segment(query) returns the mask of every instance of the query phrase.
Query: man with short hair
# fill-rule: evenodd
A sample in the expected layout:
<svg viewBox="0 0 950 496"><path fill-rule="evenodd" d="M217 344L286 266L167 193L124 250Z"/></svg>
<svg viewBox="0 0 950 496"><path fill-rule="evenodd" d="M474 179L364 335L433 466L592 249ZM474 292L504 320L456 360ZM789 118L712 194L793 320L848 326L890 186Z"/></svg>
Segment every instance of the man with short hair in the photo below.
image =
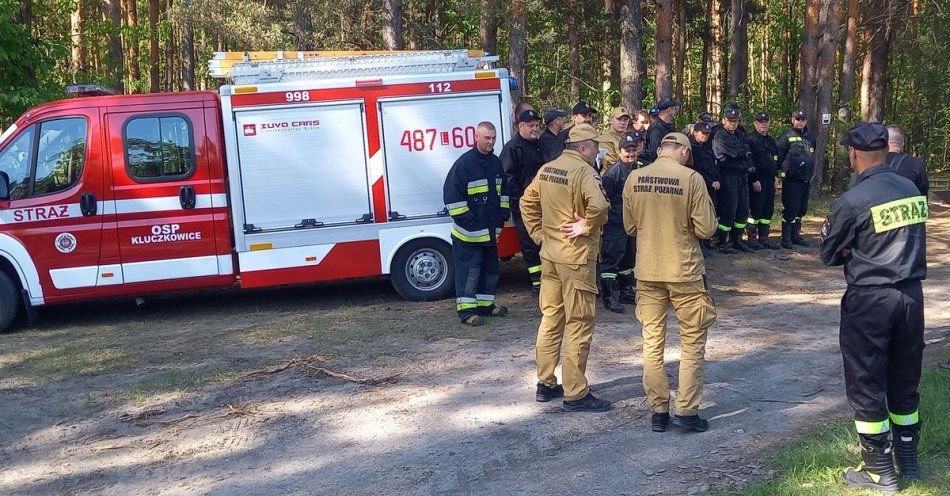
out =
<svg viewBox="0 0 950 496"><path fill-rule="evenodd" d="M506 174L511 205L512 218L516 228L521 251L532 285L531 290L534 295L539 295L542 265L539 256L540 248L530 237L522 219L519 204L519 200L524 190L533 179L538 170L545 162L539 142L541 119L534 110L525 110L518 117L518 131L509 142L505 144L500 155L500 159Z"/></svg>
<svg viewBox="0 0 950 496"><path fill-rule="evenodd" d="M807 127L807 117L804 111L798 109L792 115L790 128L780 135L777 141L777 148L779 152L779 163L781 167L783 216L781 248L792 249L793 245L808 246L809 244L800 234L802 220L807 212L810 189L810 183L815 167L815 152L816 140Z"/></svg>
<svg viewBox="0 0 950 496"><path fill-rule="evenodd" d="M708 422L699 417L698 412L702 398L705 346L708 329L716 320L716 311L705 284L705 267L699 241L711 237L716 230L715 213L702 176L687 166L692 165L690 141L682 133L671 133L661 141L656 162L631 172L624 186L623 199L624 224L628 235L637 237L637 292L636 315L642 326L643 340L643 384L653 412L651 423L653 432L664 432L670 423L670 386L664 368L664 352L668 312L671 303L680 324L680 362L674 426L689 431L701 432L708 429Z"/></svg>
<svg viewBox="0 0 950 496"><path fill-rule="evenodd" d="M887 164L891 167L900 175L909 179L915 184L922 195L927 196L929 192L929 183L927 169L922 159L902 153L906 142L903 131L901 127L897 125L887 125L889 140L889 152L887 158Z"/></svg>
<svg viewBox="0 0 950 496"><path fill-rule="evenodd" d="M607 222L604 227L603 242L603 256L599 268L601 295L605 309L619 314L625 311L624 303L631 304L635 303L634 276L634 259L636 251L635 239L629 236L624 229L623 222L622 195L625 182L630 173L637 168L644 165L638 160L638 156L644 145L643 136L637 130L623 136L619 144L619 161L608 167L602 178L603 187L610 206Z"/></svg>
<svg viewBox="0 0 950 496"><path fill-rule="evenodd" d="M590 106L586 101L580 100L572 109L572 113L569 121L562 130L560 134L562 141L567 141L570 130L573 126L583 123L593 125L594 119L597 113L595 109Z"/></svg>
<svg viewBox="0 0 950 496"><path fill-rule="evenodd" d="M888 132L880 123L859 123L844 135L841 144L848 147L849 159L857 175L850 189L832 202L829 215L822 225L820 255L823 263L830 266L843 265L847 289L842 299L839 337L847 398L854 411L855 426L860 440L862 463L842 473L846 486L895 493L899 490L894 461L902 478L909 481L920 479L917 455L921 423L918 410L920 398L918 391L924 346L924 307L921 281L926 278L926 223L928 216L928 200L909 179L902 177L887 165ZM893 427L893 442L889 438Z"/></svg>
<svg viewBox="0 0 950 496"><path fill-rule="evenodd" d="M509 216L509 200L504 172L500 160L494 154L496 131L494 124L486 121L479 123L476 129L476 146L458 158L448 173L444 184L443 195L447 211L453 220L452 235L452 246L455 271L456 307L460 321L465 325L478 326L483 325L485 317L502 317L508 314L507 307L495 306L495 291L499 275L499 263L497 249L497 238Z"/></svg>
<svg viewBox="0 0 950 496"><path fill-rule="evenodd" d="M609 167L616 163L619 159L619 153L618 146L622 138L626 132L630 122L630 116L626 109L622 107L618 107L613 109L609 117L609 128L601 135L600 146L600 152L598 156L598 169L602 174L606 172Z"/></svg>
<svg viewBox="0 0 950 496"><path fill-rule="evenodd" d="M566 113L558 109L549 109L544 115L545 130L541 134L539 140L541 151L545 161L548 162L558 157L564 149L564 139L559 135L565 126L566 120Z"/></svg>
<svg viewBox="0 0 950 496"><path fill-rule="evenodd" d="M770 116L765 112L759 112L754 119L755 132L747 136L746 140L752 152L752 161L756 172L750 175L749 200L749 216L746 231L750 246L754 249L764 249L778 250L779 246L769 241L770 231L770 225L774 214L775 188L779 168L778 163L778 153L775 141L768 133L770 126Z"/></svg>
<svg viewBox="0 0 950 496"><path fill-rule="evenodd" d="M537 401L546 402L558 397L564 397L562 408L567 411L606 411L612 404L591 394L585 374L594 325L597 289L596 284L596 264L600 257L601 229L606 220L609 206L603 192L599 176L594 168L600 136L590 124L582 123L572 127L563 153L559 158L544 165L521 197L522 214L529 233L536 243L541 244L542 282L539 302L542 314L537 340ZM560 362L562 367L563 386L557 384L555 369ZM563 362L561 358L562 341L564 345Z"/></svg>
<svg viewBox="0 0 950 496"><path fill-rule="evenodd" d="M722 125L714 134L712 148L719 167L721 185L718 194L718 202L717 206L719 218L715 244L723 254L733 254L739 251L748 252L753 251L743 243L742 238L749 212L748 191L748 176L754 169L751 162L751 152L745 140L745 135L740 130L740 108L727 106L723 116Z"/></svg>
<svg viewBox="0 0 950 496"><path fill-rule="evenodd" d="M675 131L674 124L674 120L677 109L680 105L680 102L667 98L662 98L654 107L657 111L657 116L655 120L651 125L648 131L646 139L646 148L644 155L647 162L651 162L657 158L657 148L666 135Z"/></svg>
<svg viewBox="0 0 950 496"><path fill-rule="evenodd" d="M693 162L693 169L701 174L705 182L707 190L715 208L720 187L720 177L719 168L712 151L708 144L708 140L711 135L712 127L709 122L701 120L693 124L692 132L689 137L691 146L691 155ZM705 239L700 241L703 255L708 256L713 253L711 242Z"/></svg>
<svg viewBox="0 0 950 496"><path fill-rule="evenodd" d="M640 109L635 111L632 117L631 126L632 130L639 132L645 137L651 121L650 117L647 111Z"/></svg>

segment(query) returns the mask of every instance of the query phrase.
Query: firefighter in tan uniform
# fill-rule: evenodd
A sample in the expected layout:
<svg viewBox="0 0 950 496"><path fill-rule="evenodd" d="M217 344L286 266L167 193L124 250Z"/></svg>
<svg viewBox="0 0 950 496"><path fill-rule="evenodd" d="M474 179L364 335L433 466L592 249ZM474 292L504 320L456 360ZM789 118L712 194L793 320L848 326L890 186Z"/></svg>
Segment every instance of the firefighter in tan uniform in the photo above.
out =
<svg viewBox="0 0 950 496"><path fill-rule="evenodd" d="M622 139L628 130L631 119L628 111L622 107L618 107L613 109L609 117L609 122L607 130L598 138L600 148L599 152L597 165L598 169L602 174L606 172L608 168L619 161L619 145Z"/></svg>
<svg viewBox="0 0 950 496"><path fill-rule="evenodd" d="M670 423L669 402L670 387L664 368L664 351L668 311L671 303L680 325L681 353L674 425L683 429L702 432L708 428L707 421L699 418L698 411L702 396L705 346L708 329L716 319L715 307L706 290L704 276L705 268L699 240L711 238L717 229L715 212L703 178L698 172L686 166L692 163L690 140L682 133L669 133L661 140L657 160L648 166L632 171L624 185L623 200L624 224L628 234L637 238L636 274L637 284L636 315L642 326L643 342L643 383L653 411L652 431L664 432Z"/></svg>
<svg viewBox="0 0 950 496"><path fill-rule="evenodd" d="M572 127L566 141L566 148L558 158L544 165L522 195L521 204L523 219L530 235L541 246L542 274L539 304L543 314L538 331L536 355L538 376L537 401L545 402L563 396L563 409L567 411L603 411L611 408L611 402L590 395L585 373L594 324L597 289L596 281L602 228L606 221L609 207L595 165L600 137L590 124L579 124ZM554 371L560 361L562 341L564 345L562 368L563 386L558 385Z"/></svg>

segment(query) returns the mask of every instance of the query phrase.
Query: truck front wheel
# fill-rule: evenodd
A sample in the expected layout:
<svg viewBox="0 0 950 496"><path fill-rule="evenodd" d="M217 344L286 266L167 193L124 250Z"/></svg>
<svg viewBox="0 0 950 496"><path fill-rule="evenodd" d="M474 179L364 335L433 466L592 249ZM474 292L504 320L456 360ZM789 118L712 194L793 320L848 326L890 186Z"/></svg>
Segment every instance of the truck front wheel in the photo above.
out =
<svg viewBox="0 0 950 496"><path fill-rule="evenodd" d="M410 241L398 250L393 260L390 270L390 275L393 286L400 295L410 301L431 301L449 298L454 292L454 263L450 245L437 238L425 238Z"/></svg>
<svg viewBox="0 0 950 496"><path fill-rule="evenodd" d="M0 333L9 332L20 308L21 300L19 293L19 289L6 273L0 271Z"/></svg>

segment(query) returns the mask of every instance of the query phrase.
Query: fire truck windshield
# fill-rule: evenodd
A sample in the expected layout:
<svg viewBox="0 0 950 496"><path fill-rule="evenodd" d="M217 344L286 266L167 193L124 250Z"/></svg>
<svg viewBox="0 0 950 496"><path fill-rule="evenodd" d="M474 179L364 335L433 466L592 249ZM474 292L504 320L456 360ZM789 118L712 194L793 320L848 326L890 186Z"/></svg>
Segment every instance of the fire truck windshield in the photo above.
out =
<svg viewBox="0 0 950 496"><path fill-rule="evenodd" d="M0 171L6 174L9 182L11 198L17 198L17 194L22 192L28 187L32 158L33 136L33 127L29 127L21 133L0 151Z"/></svg>

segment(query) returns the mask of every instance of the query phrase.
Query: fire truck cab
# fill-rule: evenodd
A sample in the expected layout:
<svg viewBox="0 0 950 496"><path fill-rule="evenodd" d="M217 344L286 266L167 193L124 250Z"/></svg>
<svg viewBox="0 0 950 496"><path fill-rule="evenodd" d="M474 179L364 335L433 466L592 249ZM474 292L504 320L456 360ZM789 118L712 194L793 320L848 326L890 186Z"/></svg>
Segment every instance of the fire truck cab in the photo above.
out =
<svg viewBox="0 0 950 496"><path fill-rule="evenodd" d="M20 309L31 317L36 306L86 299L224 286L259 287L389 274L395 289L409 300L434 300L452 295L451 220L442 201L442 183L455 158L474 145L475 126L482 121L493 122L498 134L496 154L511 134L509 80L506 70L494 68L494 59L456 50L333 56L300 52L273 53L256 56L219 54L211 62L212 71L233 81L214 92L82 97L48 103L28 111L0 136L0 330L7 330ZM506 228L499 241L500 256L507 257L518 251L514 229Z"/></svg>

